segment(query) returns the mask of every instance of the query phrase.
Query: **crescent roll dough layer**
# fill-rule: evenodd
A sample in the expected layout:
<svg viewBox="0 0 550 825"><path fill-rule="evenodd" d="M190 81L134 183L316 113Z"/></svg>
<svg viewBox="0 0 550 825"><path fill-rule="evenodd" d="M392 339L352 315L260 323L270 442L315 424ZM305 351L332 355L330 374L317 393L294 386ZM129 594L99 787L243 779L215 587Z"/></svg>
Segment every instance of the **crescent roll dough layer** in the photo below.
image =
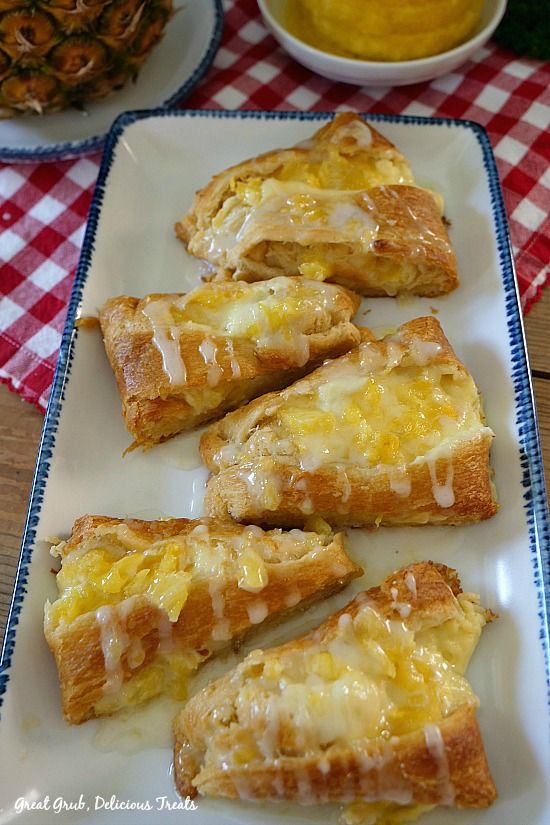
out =
<svg viewBox="0 0 550 825"><path fill-rule="evenodd" d="M200 794L250 800L290 800L304 805L337 802L351 803L344 814L345 822L378 822L377 811L385 815L392 807L445 805L463 808L485 808L497 797L474 712L478 701L464 675L483 628L494 616L479 605L479 597L462 591L456 571L439 564L421 562L398 570L379 586L362 593L313 632L275 648L255 651L233 670L192 697L175 721L175 779L182 796Z"/></svg>
<svg viewBox="0 0 550 825"><path fill-rule="evenodd" d="M117 381L126 426L139 446L149 447L180 432L217 417L262 393L285 386L315 367L326 357L343 354L360 341L360 334L351 321L360 299L343 288L299 278L278 278L264 284L226 283L204 285L185 295L149 295L142 299L125 296L109 299L101 309L100 318L107 353Z"/></svg>
<svg viewBox="0 0 550 825"><path fill-rule="evenodd" d="M138 703L162 692L183 699L188 677L213 654L254 627L293 608L300 607L339 589L362 571L345 553L341 534L324 537L311 532L284 533L206 519L169 519L151 522L88 515L76 520L71 537L51 550L63 560L57 578L59 598L45 607L45 636L56 660L64 715L68 722L76 723Z"/></svg>
<svg viewBox="0 0 550 825"><path fill-rule="evenodd" d="M393 334L379 341L364 330L365 341L350 353L326 364L280 393L266 394L211 426L201 437L201 457L213 473L208 483L206 506L210 515L261 524L301 526L310 515L319 515L333 525L365 526L436 523L456 524L489 518L497 509L488 454L494 434L485 424L478 391L470 374L457 358L435 317L424 317L404 324Z"/></svg>
<svg viewBox="0 0 550 825"><path fill-rule="evenodd" d="M287 274L296 274L339 283L367 296L394 295L403 292L432 296L449 292L458 285L455 258L441 214L439 198L429 191L416 186L407 163L394 146L355 114L340 114L309 141L293 149L275 151L237 165L216 176L203 190L199 191L190 211L175 228L192 255L205 259L219 270L218 277L256 281Z"/></svg>

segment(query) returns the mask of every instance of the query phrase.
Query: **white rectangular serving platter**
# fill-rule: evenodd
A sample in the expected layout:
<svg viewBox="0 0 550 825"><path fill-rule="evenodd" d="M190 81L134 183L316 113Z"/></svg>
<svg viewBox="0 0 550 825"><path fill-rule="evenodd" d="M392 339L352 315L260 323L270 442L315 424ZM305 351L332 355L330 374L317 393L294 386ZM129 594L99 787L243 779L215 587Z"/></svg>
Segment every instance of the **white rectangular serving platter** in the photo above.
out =
<svg viewBox="0 0 550 825"><path fill-rule="evenodd" d="M75 518L85 513L148 518L202 515L206 473L197 455L198 434L181 436L146 453L135 451L122 458L130 439L123 426L118 396L98 331L74 330L76 316L96 314L101 304L112 295L186 290L199 283L201 268L174 236L173 225L189 207L195 191L220 169L272 148L289 146L310 136L330 114L158 110L122 115L109 135L92 205L43 434L0 674L0 824L87 823L103 825L195 822L204 825L239 823L335 823L338 806L307 808L293 805L236 803L198 798L195 811L168 810L178 799L172 783L168 715L165 703L129 718L68 727L62 719L55 666L42 634L43 605L56 591L46 537L68 534ZM246 648L277 643L306 630L402 564L429 558L458 568L465 589L475 591L500 617L485 630L468 674L481 703L479 718L490 764L500 799L487 811L436 810L422 818L426 825L547 825L550 821L550 777L548 637L545 597L549 536L542 465L504 209L493 156L484 129L470 122L369 115L368 119L408 157L418 181L443 193L462 286L444 299L366 299L358 317L376 331L434 311L459 357L469 367L483 394L488 421L496 434L492 457L501 507L495 518L474 526L348 531L350 553L366 568L365 576L344 592L268 633L260 629ZM238 660L234 653L205 667L196 683L203 684Z"/></svg>

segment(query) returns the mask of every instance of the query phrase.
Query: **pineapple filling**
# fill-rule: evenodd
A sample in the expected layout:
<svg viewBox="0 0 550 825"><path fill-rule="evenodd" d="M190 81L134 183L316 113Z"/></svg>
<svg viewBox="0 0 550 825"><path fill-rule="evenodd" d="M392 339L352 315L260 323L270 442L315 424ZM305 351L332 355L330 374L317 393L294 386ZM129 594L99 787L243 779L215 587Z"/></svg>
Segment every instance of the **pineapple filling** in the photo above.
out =
<svg viewBox="0 0 550 825"><path fill-rule="evenodd" d="M207 368L207 383L214 388L223 377L224 370L220 365L220 348L208 335L228 337L223 350L230 363L231 378L238 379L241 374L240 365L235 357L233 339L249 339L259 350L278 349L292 353L298 366L303 366L309 358L309 343L307 335L310 331L330 326L338 297L338 288L328 285L290 280L286 278L275 278L266 283L251 284L239 283L205 285L175 300L172 296L148 298L142 310L151 324L154 344L161 353L164 371L173 385L186 384L187 370L180 350L180 340L187 330L199 329L207 333L198 348Z"/></svg>
<svg viewBox="0 0 550 825"><path fill-rule="evenodd" d="M324 189L355 190L364 189L387 184L414 184L414 179L406 163L397 156L377 158L368 157L366 152L357 152L352 155L342 155L337 146L324 144L314 151L310 160L295 159L285 162L279 170L273 174L277 180L301 182L313 187ZM342 128L342 138L350 130L350 126ZM370 134L368 128L355 124L363 132Z"/></svg>
<svg viewBox="0 0 550 825"><path fill-rule="evenodd" d="M254 460L265 453L264 443L278 443L278 454L294 456L303 470L312 471L323 465L339 463L371 468L382 465L402 467L424 458L433 450L442 449L451 441L469 436L481 427L481 408L475 384L468 374L445 373L443 367L405 366L399 364L396 369L387 368L385 372L362 370L361 366L348 363L326 368L326 380L310 391L289 393L285 399L268 410L269 420L252 433L239 454L240 461Z"/></svg>
<svg viewBox="0 0 550 825"><path fill-rule="evenodd" d="M266 240L289 242L288 229L294 227L294 236L304 243L322 242L322 236L333 243L335 229L340 243L360 241L366 252L371 248L378 231L378 225L371 201L362 195L360 206L357 192L343 190L318 188L303 181L251 178L233 183L234 194L227 198L207 229L203 233L203 238L208 244L208 256L218 256L220 263L229 251L242 241L250 239L254 243Z"/></svg>
<svg viewBox="0 0 550 825"><path fill-rule="evenodd" d="M179 538L152 543L146 550L127 550L121 557L112 551L108 544L91 549L83 555L71 554L63 560L62 568L57 575L59 598L49 606L49 618L55 626L68 624L81 615L107 605L117 604L133 596L146 595L158 607L166 612L171 622L176 622L186 600L192 577L193 563L185 539Z"/></svg>
<svg viewBox="0 0 550 825"><path fill-rule="evenodd" d="M309 395L297 396L277 409L277 423L285 434L289 433L305 470L327 462L342 461L370 467L378 465L407 465L447 440L452 439L479 422L479 411L475 389L466 378L458 379L451 375L442 375L437 368L430 371L417 367L409 367L381 375L352 380L323 385Z"/></svg>
<svg viewBox="0 0 550 825"><path fill-rule="evenodd" d="M157 652L151 662L133 674L114 692L107 691L104 696L94 704L94 711L96 715L110 714L132 705L140 704L162 693L169 696L177 701L184 701L187 697L188 679L197 669L199 665L206 658L194 650L161 653Z"/></svg>
<svg viewBox="0 0 550 825"><path fill-rule="evenodd" d="M269 583L267 562L289 561L320 552L330 543L330 537L295 530L285 534L278 530L265 532L253 526L228 534L210 533L208 523L199 523L188 532L161 541L146 541L124 524L99 526L75 547L62 542L52 552L63 557L62 567L57 576L60 597L52 604L46 603L45 622L52 631L69 624L81 615L93 612L99 631L99 644L103 655L105 676L101 698L93 705L96 715L114 712L129 705L140 703L163 692L178 700L185 698L187 679L210 654L212 642L229 640L231 636L230 620L225 611L227 581L233 579L240 589L259 595ZM182 649L172 631L172 625L177 622L194 580L207 582L212 605L213 625L204 629L204 642L200 650ZM147 661L141 636L130 632L127 619L132 609L132 597L144 596L161 610L152 620L158 629L158 646ZM251 601L247 609L252 625L263 621L268 613L268 605L260 599ZM297 590L295 604L302 598Z"/></svg>
<svg viewBox="0 0 550 825"><path fill-rule="evenodd" d="M221 335L237 338L249 338L258 343L266 343L266 339L283 330L288 330L289 336L310 324L311 313L318 316L325 312L331 313L338 293L335 288L318 284L307 284L300 280L294 281L282 277L272 279L267 283L248 284L244 282L236 282L226 285L222 284L206 285L173 302L169 308L174 323L200 325Z"/></svg>
<svg viewBox="0 0 550 825"><path fill-rule="evenodd" d="M88 538L84 548L76 548L64 556L61 569L57 575L59 598L47 606L47 620L53 628L70 623L83 614L120 603L134 596L147 596L150 601L166 614L171 623L177 622L194 580L214 580L224 575L234 577L241 589L257 594L269 583L266 562L275 563L282 558L287 561L318 550L330 542L329 537L296 530L286 533L276 530L266 532L252 526L228 536L210 533L207 524L199 524L190 531L164 540L148 542L137 536L125 525L97 527L94 536ZM52 550L53 554L63 554L64 543Z"/></svg>
<svg viewBox="0 0 550 825"><path fill-rule="evenodd" d="M236 724L247 733L229 758L235 763L242 764L283 755L309 755L335 747L351 747L356 740L364 746L365 740L384 741L436 724L464 705L477 705L477 700L463 673L480 636L486 617L473 594L459 594L457 617L427 631L411 631L400 621L384 619L366 602L354 619L346 612L340 616L336 634L322 643L311 639L298 651L287 651L279 655L262 654L257 660L252 653L235 701ZM299 731L295 741L279 737L279 730Z"/></svg>

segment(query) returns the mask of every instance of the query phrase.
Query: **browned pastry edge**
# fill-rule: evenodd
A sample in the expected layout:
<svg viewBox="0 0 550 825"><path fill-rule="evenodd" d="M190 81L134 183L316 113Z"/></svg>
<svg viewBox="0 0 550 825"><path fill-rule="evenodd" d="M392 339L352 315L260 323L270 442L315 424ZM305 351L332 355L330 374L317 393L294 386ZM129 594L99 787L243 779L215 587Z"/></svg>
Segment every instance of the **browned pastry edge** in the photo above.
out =
<svg viewBox="0 0 550 825"><path fill-rule="evenodd" d="M254 627L246 609L261 600L267 606L267 617L282 616L289 610L288 598L291 593L300 597L295 607L300 610L313 601L341 588L363 571L345 553L342 533L332 538L326 551L315 556L272 563L266 561L268 584L257 594L239 588L234 578L228 580L222 592L225 603L224 617L228 622L232 640L239 639ZM94 716L94 705L102 698L106 675L99 628L94 610L78 617L68 625L52 628L45 622L45 636L55 658L58 671L64 715L68 722L78 724ZM174 651L196 650L206 659L213 653L231 643L231 639L222 643L212 640L212 632L216 623L208 579L194 581L177 622L172 625ZM151 522L133 519L129 520L97 516L84 516L75 522L73 532L62 553L64 557L100 525L126 524L143 539L153 541L187 533L199 524L207 524L211 535L223 536L241 534L245 528L237 524L206 519L173 519ZM131 606L119 620L122 630L141 641L145 655L143 662L132 670L126 651L121 658L125 681L151 663L158 650L167 616L145 596L133 597Z"/></svg>
<svg viewBox="0 0 550 825"><path fill-rule="evenodd" d="M239 279L252 282L297 272L301 264L308 262L313 248L317 257L331 268L332 273L326 280L354 290L363 295L376 297L406 291L423 296L434 296L450 292L459 285L456 260L447 231L432 193L422 188L406 185L389 184L349 194L357 207L376 220L377 227L372 245L365 250L361 244L337 239L337 231L328 227L291 226L278 224L265 228L261 226L251 230L234 248L228 251L225 267L219 270L215 280ZM414 280L401 283L392 270L397 266L415 266ZM208 257L201 245L192 242L188 250L199 257Z"/></svg>
<svg viewBox="0 0 550 825"><path fill-rule="evenodd" d="M306 364L298 364L295 353L274 348L258 351L252 341L242 338L231 339L197 330L188 330L180 340L180 351L186 366L187 378L184 386L172 388L163 368L162 355L153 342L150 326L141 309L145 300L161 296L153 295L141 300L126 295L109 299L99 312L106 352L114 373L122 403L122 412L127 429L135 439L134 446L149 447L178 433L220 416L259 394L281 388L309 372L326 358L343 354L359 342L359 333L350 320L358 308L360 298L342 287L335 298L330 319L312 318L306 333L309 346L309 357ZM213 388L208 385L208 366L198 349L206 336L216 348L216 360L221 371L219 383ZM218 403L207 400L214 391ZM233 285L228 284L223 288L230 293ZM238 377L234 373L234 363L239 367ZM225 348L229 340L232 344L232 351Z"/></svg>
<svg viewBox="0 0 550 825"><path fill-rule="evenodd" d="M384 800L382 785L390 797L393 788L401 789L405 786L411 789L411 804L444 804L446 784L441 779L437 760L427 747L423 733L413 733L400 737L398 743L391 748L371 746L356 752L334 750L324 761L321 768L316 757L282 757L277 765L270 764L249 768L244 767L226 772L205 769L198 790L190 781L185 769L193 763L187 762L185 754L189 744L183 732L176 726L174 769L177 789L181 795L193 797L197 794L240 799L239 788L246 788L247 799L280 801L281 798L298 801L305 781L310 785L315 804L327 802L347 802L359 797L378 802ZM449 777L455 792L453 805L458 808L486 808L496 800L497 792L489 768L474 707L466 705L438 724L440 730L449 767ZM276 780L282 783L284 797L273 790ZM366 772L363 765L370 757L375 765ZM381 769L375 766L378 761L384 763Z"/></svg>
<svg viewBox="0 0 550 825"><path fill-rule="evenodd" d="M206 721L215 708L230 710L236 672L246 669L247 660L194 696L176 718L174 725L175 740L174 763L176 787L183 796L201 794L226 797L271 800L285 799L299 801L305 784L311 788L309 802L350 801L355 798L384 800L384 793L410 792L412 804L447 804L449 779L454 787L454 806L485 808L496 799L496 790L488 766L474 708L466 705L438 723L449 768L449 777L443 776L438 761L430 751L423 730L393 738L391 746L384 742L368 742L364 748L331 747L317 755L303 756L281 756L276 760L225 769L203 764L207 746L203 729ZM462 591L456 571L441 564L419 562L396 571L379 586L362 593L347 606L331 616L318 628L307 635L265 652L267 656L284 657L286 651L305 650L311 643L323 645L338 635L338 619L345 613L353 617L367 603L383 617L401 621L412 630L437 626L460 614L455 598ZM409 616L404 620L396 606L401 600L412 603ZM415 580L416 594L412 599L406 578L412 574ZM494 616L488 609L484 617L490 622ZM260 666L257 656L253 666Z"/></svg>
<svg viewBox="0 0 550 825"><path fill-rule="evenodd" d="M390 524L397 525L431 523L460 524L489 518L498 511L489 459L492 436L485 432L468 441L457 442L452 449L454 505L444 508L436 502L429 466L425 463L407 466L412 491L406 498L392 491L389 474L385 473L373 474L351 465L344 468L350 485L346 503L342 502L342 472L333 467L321 467L314 471L304 471L283 456L273 456L273 472L276 477L280 500L276 510L269 510L259 506L245 476L252 477L257 463L235 464L217 472L216 455L226 445L237 442L258 426L274 402L291 398L296 388L303 392L318 385L323 379L324 372L322 367L281 393L262 396L208 428L201 438L200 451L204 462L213 473L208 483L205 507L210 515L261 524L294 527L303 525L308 517L307 511L322 515L333 526L372 526L376 524ZM437 319L429 316L410 321L398 329L404 344L416 337L439 344L440 351L430 360L430 364L446 364L456 373L466 374L467 370L457 358ZM435 464L437 477L440 483L445 481L448 459L440 459ZM355 362L361 357L359 349L341 357L342 362ZM385 343L381 341L371 344L384 351ZM368 340L369 332L362 330L362 340ZM309 500L311 507L304 506Z"/></svg>

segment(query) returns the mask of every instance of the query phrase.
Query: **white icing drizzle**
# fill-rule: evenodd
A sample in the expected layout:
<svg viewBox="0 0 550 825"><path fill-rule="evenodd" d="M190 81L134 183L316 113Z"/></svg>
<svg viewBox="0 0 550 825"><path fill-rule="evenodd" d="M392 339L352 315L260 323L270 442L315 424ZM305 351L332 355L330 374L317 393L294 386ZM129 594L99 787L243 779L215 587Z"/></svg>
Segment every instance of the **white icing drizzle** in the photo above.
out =
<svg viewBox="0 0 550 825"><path fill-rule="evenodd" d="M252 624L259 624L268 616L268 604L263 600L258 600L247 605L247 613Z"/></svg>
<svg viewBox="0 0 550 825"><path fill-rule="evenodd" d="M372 134L370 129L367 124L361 121L355 120L349 123L343 124L340 127L336 128L330 138L331 143L340 144L343 138L349 136L353 138L358 146L362 148L369 148L372 143Z"/></svg>
<svg viewBox="0 0 550 825"><path fill-rule="evenodd" d="M208 540L209 534L209 529L208 525L203 523L199 523L198 525L194 527L190 534L192 536L197 537L201 537Z"/></svg>
<svg viewBox="0 0 550 825"><path fill-rule="evenodd" d="M318 799L311 782L307 768L296 769L297 785L297 795L299 803L303 805L313 805Z"/></svg>
<svg viewBox="0 0 550 825"><path fill-rule="evenodd" d="M209 590L215 622L212 631L212 639L216 641L225 641L231 638L230 624L228 619L224 616L225 606L225 598L222 591L223 583L220 575L212 575L209 582Z"/></svg>
<svg viewBox="0 0 550 825"><path fill-rule="evenodd" d="M305 497L301 503L299 508L302 513L306 515L311 515L314 511L314 506L312 501L310 497Z"/></svg>
<svg viewBox="0 0 550 825"><path fill-rule="evenodd" d="M340 631L345 631L352 627L353 621L352 616L348 613L344 613L339 616L338 622L338 626Z"/></svg>
<svg viewBox="0 0 550 825"><path fill-rule="evenodd" d="M278 709L276 705L274 697L267 697L265 708L265 715L266 723L263 735L258 738L258 746L265 759L274 760L278 749L279 735L279 725L280 721Z"/></svg>
<svg viewBox="0 0 550 825"><path fill-rule="evenodd" d="M405 578L405 583L412 595L413 599L417 599L417 587L416 580L414 575L411 571L407 571Z"/></svg>
<svg viewBox="0 0 550 825"><path fill-rule="evenodd" d="M242 772L237 775L234 771L232 778L235 788L240 799L242 799L250 801L255 799L254 790L250 781L244 776Z"/></svg>
<svg viewBox="0 0 550 825"><path fill-rule="evenodd" d="M103 687L103 696L111 695L119 691L124 681L124 672L121 660L130 643L130 638L122 627L115 607L111 605L106 605L98 608L95 614L97 622L100 628L100 642L104 660L105 674L105 681Z"/></svg>
<svg viewBox="0 0 550 825"><path fill-rule="evenodd" d="M167 613L163 610L159 610L157 618L157 623L159 635L158 653L168 653L172 651L174 647L173 625L171 623Z"/></svg>
<svg viewBox="0 0 550 825"><path fill-rule="evenodd" d="M438 724L429 723L424 726L424 733L426 745L429 752L436 762L437 766L437 773L442 795L440 804L450 806L454 805L455 795L455 789L450 774L449 765L446 753L444 741Z"/></svg>
<svg viewBox="0 0 550 825"><path fill-rule="evenodd" d="M340 507L340 511L343 512L347 511L346 503L348 503L351 493L351 486L345 467L339 465L337 469L338 475L338 483L341 488Z"/></svg>
<svg viewBox="0 0 550 825"><path fill-rule="evenodd" d="M448 455L447 468L445 481L442 485L437 479L436 458L428 458L427 460L432 486L432 493L437 504L442 508L447 508L452 507L455 501L453 486L454 469L453 467L452 456Z"/></svg>
<svg viewBox="0 0 550 825"><path fill-rule="evenodd" d="M297 605L300 601L302 597L300 592L298 588L294 586L285 597L285 607L291 608Z"/></svg>
<svg viewBox="0 0 550 825"><path fill-rule="evenodd" d="M391 606L394 610L398 611L401 618L408 618L411 612L411 606L409 603L401 602L397 601L398 595L398 589L395 587L391 587L390 591L392 598Z"/></svg>
<svg viewBox="0 0 550 825"><path fill-rule="evenodd" d="M169 311L170 299L158 299L147 302L141 311L148 318L153 330L153 343L161 354L163 365L163 369L172 386L186 384L186 367L181 355L179 338L180 332L176 324L171 323Z"/></svg>
<svg viewBox="0 0 550 825"><path fill-rule="evenodd" d="M126 662L131 669L135 669L141 665L145 658L145 650L139 636L128 636L129 642L127 647ZM125 622L134 605L135 598L131 597L123 601L118 607L119 620Z"/></svg>
<svg viewBox="0 0 550 825"><path fill-rule="evenodd" d="M410 356L414 363L419 366L424 366L435 359L442 349L441 344L434 341L426 341L417 336L413 335L408 341L408 347Z"/></svg>
<svg viewBox="0 0 550 825"><path fill-rule="evenodd" d="M318 759L317 765L318 769L323 776L325 776L329 773L331 768L329 759L325 756Z"/></svg>
<svg viewBox="0 0 550 825"><path fill-rule="evenodd" d="M203 238L208 244L208 253L211 259L214 255L220 263L239 245L248 241L253 244L255 239L275 230L280 226L293 228L295 237L307 239L312 232L338 230L343 239L358 240L367 248L371 247L378 230L375 207L371 199L362 191L359 198L356 192L315 188L303 182L277 180L270 178L263 181L260 204L253 206L246 206L236 197L221 225L210 228L203 233Z"/></svg>
<svg viewBox="0 0 550 825"><path fill-rule="evenodd" d="M281 799L285 798L285 790L284 781L282 775L276 775L272 782L272 786L278 799Z"/></svg>
<svg viewBox="0 0 550 825"><path fill-rule="evenodd" d="M231 368L232 378L236 380L241 377L241 369L238 361L235 355L234 348L234 344L232 338L227 338L225 348L230 360L230 364Z"/></svg>
<svg viewBox="0 0 550 825"><path fill-rule="evenodd" d="M401 497L409 497L411 493L411 480L409 475L405 466L399 467L391 467L389 471L389 482L391 490Z"/></svg>
<svg viewBox="0 0 550 825"><path fill-rule="evenodd" d="M209 338L206 336L199 346L199 351L208 369L207 372L207 384L212 387L217 386L222 376L223 371L217 360L217 345Z"/></svg>

